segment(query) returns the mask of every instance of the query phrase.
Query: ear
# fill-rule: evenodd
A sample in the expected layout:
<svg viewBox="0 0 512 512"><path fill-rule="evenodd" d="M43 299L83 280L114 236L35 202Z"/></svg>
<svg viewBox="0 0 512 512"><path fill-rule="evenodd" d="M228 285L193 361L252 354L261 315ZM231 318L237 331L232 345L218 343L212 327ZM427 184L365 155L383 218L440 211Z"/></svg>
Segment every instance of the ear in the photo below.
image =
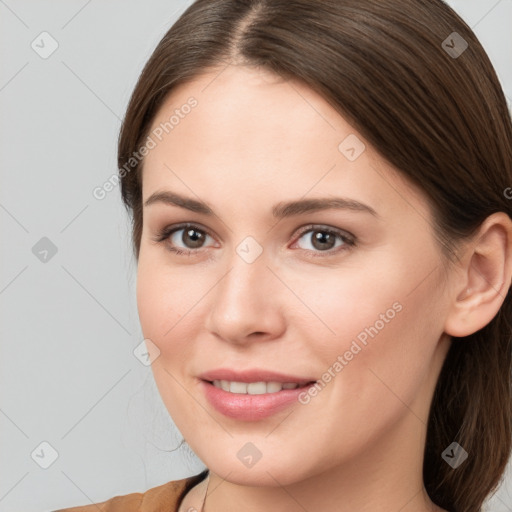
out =
<svg viewBox="0 0 512 512"><path fill-rule="evenodd" d="M508 215L503 212L498 212L490 216L483 222L474 238L465 247L463 255L460 259L462 272L458 273L455 278L452 297L449 306L449 310L445 323L445 332L451 336L462 337L470 335L484 327L495 317L503 303L510 287L512 277L512 221Z"/></svg>

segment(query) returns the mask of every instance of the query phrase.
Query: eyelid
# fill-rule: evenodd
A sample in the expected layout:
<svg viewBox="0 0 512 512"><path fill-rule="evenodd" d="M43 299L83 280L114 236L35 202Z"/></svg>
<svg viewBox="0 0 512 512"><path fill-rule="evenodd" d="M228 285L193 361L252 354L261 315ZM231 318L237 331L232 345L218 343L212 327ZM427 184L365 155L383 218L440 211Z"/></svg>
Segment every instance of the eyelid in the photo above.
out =
<svg viewBox="0 0 512 512"><path fill-rule="evenodd" d="M327 225L323 224L310 224L299 228L299 232L296 236L296 240L300 238L306 233L310 231L324 231L332 233L349 240L355 243L356 239L354 235L347 231L342 229Z"/></svg>
<svg viewBox="0 0 512 512"><path fill-rule="evenodd" d="M176 232L185 229L189 228L196 229L203 232L214 240L217 238L211 233L209 229L197 222L184 222L180 223L166 226L159 230L157 234L153 239L156 242L164 242ZM198 252L202 249L202 247L197 249L190 249L186 248L181 250L185 251Z"/></svg>

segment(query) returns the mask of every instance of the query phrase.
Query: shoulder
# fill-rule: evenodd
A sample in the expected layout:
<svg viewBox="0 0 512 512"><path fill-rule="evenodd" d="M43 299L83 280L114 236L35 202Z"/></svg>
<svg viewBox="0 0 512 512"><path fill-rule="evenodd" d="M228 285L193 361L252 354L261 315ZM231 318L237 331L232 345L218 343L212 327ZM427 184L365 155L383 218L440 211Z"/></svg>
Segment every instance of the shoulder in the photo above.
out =
<svg viewBox="0 0 512 512"><path fill-rule="evenodd" d="M197 475L183 479L171 481L159 486L150 489L142 493L132 493L125 495L113 497L100 503L95 503L87 505L56 510L52 512L174 512L178 507L184 495L194 486L204 479L209 471L205 470Z"/></svg>

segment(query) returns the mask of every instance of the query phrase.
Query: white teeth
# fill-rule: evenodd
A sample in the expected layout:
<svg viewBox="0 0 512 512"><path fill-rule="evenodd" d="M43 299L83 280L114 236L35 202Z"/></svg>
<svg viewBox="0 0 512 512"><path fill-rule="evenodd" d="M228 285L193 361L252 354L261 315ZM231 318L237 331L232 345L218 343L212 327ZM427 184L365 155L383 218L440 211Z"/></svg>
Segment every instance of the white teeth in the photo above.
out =
<svg viewBox="0 0 512 512"><path fill-rule="evenodd" d="M238 382L231 382L229 383L230 387L229 391L232 393L247 393L248 391L247 386L248 388L247 384Z"/></svg>
<svg viewBox="0 0 512 512"><path fill-rule="evenodd" d="M283 387L281 383L277 382L268 382L266 386L267 392L270 393L281 391L281 390Z"/></svg>
<svg viewBox="0 0 512 512"><path fill-rule="evenodd" d="M232 393L241 394L248 394L252 395L270 393L275 393L280 391L283 389L294 389L300 386L296 383L266 382L263 381L250 383L237 382L222 380L214 380L212 384L216 387Z"/></svg>
<svg viewBox="0 0 512 512"><path fill-rule="evenodd" d="M265 382L256 382L254 383L249 383L247 386L247 393L250 394L265 394L267 391L267 386Z"/></svg>

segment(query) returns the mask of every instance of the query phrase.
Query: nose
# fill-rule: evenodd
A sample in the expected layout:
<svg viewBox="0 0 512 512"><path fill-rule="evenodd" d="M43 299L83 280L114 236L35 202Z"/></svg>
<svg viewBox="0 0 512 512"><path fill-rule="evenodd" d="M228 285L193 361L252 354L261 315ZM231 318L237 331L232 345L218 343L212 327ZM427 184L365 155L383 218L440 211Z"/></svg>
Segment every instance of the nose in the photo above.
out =
<svg viewBox="0 0 512 512"><path fill-rule="evenodd" d="M245 262L236 252L230 260L228 270L210 293L210 306L205 329L224 341L239 345L248 344L254 341L272 340L281 336L286 328L285 307L285 288L269 267L264 253L251 263Z"/></svg>

